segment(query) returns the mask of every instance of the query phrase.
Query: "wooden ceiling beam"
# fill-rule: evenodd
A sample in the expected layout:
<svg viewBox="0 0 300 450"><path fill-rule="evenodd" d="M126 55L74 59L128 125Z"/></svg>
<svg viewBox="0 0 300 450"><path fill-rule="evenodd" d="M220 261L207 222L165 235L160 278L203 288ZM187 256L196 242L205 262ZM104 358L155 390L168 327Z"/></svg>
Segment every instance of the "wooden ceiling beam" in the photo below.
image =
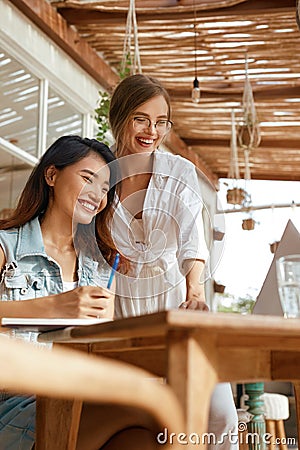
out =
<svg viewBox="0 0 300 450"><path fill-rule="evenodd" d="M205 0L207 1L199 0L135 0L135 7L137 11L145 12L154 9L175 8L181 10L183 7L190 10L194 8L194 4L197 9L204 10L232 6L249 0ZM102 10L107 10L128 11L128 0L107 0L104 6L98 3L96 4L91 1L85 1L84 6L88 8L95 6ZM81 4L77 1L69 0L52 0L52 4L56 6L80 8Z"/></svg>
<svg viewBox="0 0 300 450"><path fill-rule="evenodd" d="M250 155L251 177L257 179L300 180L300 147L298 143L300 116L298 112L299 103L287 103L287 99L300 98L300 66L297 52L298 34L295 17L297 0L141 0L136 0L140 48L143 72L159 78L171 94L175 125L172 131L166 138L166 145L171 151L192 161L208 179L214 187L218 188L218 177L227 177L230 158L231 108L240 106L244 86L243 71L246 42L254 43L247 49L251 59L249 70L259 120L267 123L261 127L262 141L258 149L253 150ZM70 0L51 2L67 20L70 30L74 24L80 37L117 68L121 59L128 6L128 0L106 0L102 2ZM191 104L191 87L194 76L193 35L185 32L191 31L194 18L193 2L197 5L198 38L199 50L204 50L203 55L199 53L198 69L201 91L200 105ZM40 5L40 0L11 0L16 3ZM244 170L243 151L239 149L238 155L242 174ZM42 18L48 26L52 19ZM238 27L237 21L243 21L244 26ZM62 32L57 21L58 33ZM262 76L263 69L267 69L266 74ZM239 46L233 45L236 38ZM288 71L289 79L283 76Z"/></svg>
<svg viewBox="0 0 300 450"><path fill-rule="evenodd" d="M299 140L296 135L294 140L289 138L285 139L280 138L276 139L272 139L262 138L260 145L257 150L263 154L265 148L267 151L276 149L276 151L281 151L280 148L284 151L295 150L300 150L300 144ZM224 138L216 139L197 139L185 138L184 142L188 148L192 147L194 148L198 146L201 152L201 147L209 148L211 147L213 152L216 149L220 150L220 148L226 149L230 148L230 139L222 139ZM253 152L256 151L254 148Z"/></svg>
<svg viewBox="0 0 300 450"><path fill-rule="evenodd" d="M270 86L255 86L255 83L252 83L252 88L254 95L256 101L269 99L274 101L274 96L278 102L282 99L295 98L300 98L300 85L296 86L283 87L278 85ZM226 82L223 88L218 89L211 87L207 87L206 83L200 84L201 94L201 99L214 99L218 102L222 103L228 101L232 101L237 100L236 95L238 97L238 101L243 94L244 87L244 83L240 83L240 85L236 87L231 87L232 83L228 83L226 88ZM169 94L173 101L185 99L189 99L191 95L191 89L189 86L186 90L168 89ZM201 106L201 102L200 104L197 106Z"/></svg>
<svg viewBox="0 0 300 450"><path fill-rule="evenodd" d="M237 16L242 16L245 20L245 13L248 20L251 15L257 16L260 10L265 15L277 13L287 13L296 11L295 0L285 0L283 5L282 0L249 0L247 1L241 0L230 6L226 6L226 2L219 2L220 8L216 7L216 2L210 2L210 6L201 2L196 7L198 18L204 17ZM115 6L110 8L108 6L95 8L94 3L86 4L81 4L69 2L53 2L52 4L56 7L58 11L69 23L75 24L96 24L106 18L117 22L125 20L128 12L128 6L119 8ZM152 20L156 20L158 16L167 15L167 20L178 20L179 15L181 20L192 16L194 11L193 4L193 0L190 0L190 6L188 0L186 0L179 5L174 6L174 1L166 7L158 7L153 4L151 8L139 7L136 3L136 13L138 22Z"/></svg>
<svg viewBox="0 0 300 450"><path fill-rule="evenodd" d="M56 43L60 47L104 88L109 91L118 83L119 77L105 61L88 45L86 41L82 39L78 33L74 31L56 10L44 0L9 0L13 4Z"/></svg>
<svg viewBox="0 0 300 450"><path fill-rule="evenodd" d="M261 172L252 172L251 175L251 179L256 180L260 180L281 181L299 181L300 176L300 172L287 171L286 173L281 172L277 172L275 168L274 167L274 171L269 169L268 167L268 171L264 168L263 167ZM228 178L228 173L224 171L219 171L218 174L219 178Z"/></svg>
<svg viewBox="0 0 300 450"><path fill-rule="evenodd" d="M111 92L113 88L119 81L119 77L104 60L101 59L88 43L79 36L55 10L46 1L40 0L10 0L14 5L54 41L59 46L68 54L88 73L107 90ZM183 141L177 136L175 132L171 132L172 138L170 138L171 146L173 152L181 155L192 161L206 176L215 188L218 186L218 178L205 164L200 157L187 149Z"/></svg>

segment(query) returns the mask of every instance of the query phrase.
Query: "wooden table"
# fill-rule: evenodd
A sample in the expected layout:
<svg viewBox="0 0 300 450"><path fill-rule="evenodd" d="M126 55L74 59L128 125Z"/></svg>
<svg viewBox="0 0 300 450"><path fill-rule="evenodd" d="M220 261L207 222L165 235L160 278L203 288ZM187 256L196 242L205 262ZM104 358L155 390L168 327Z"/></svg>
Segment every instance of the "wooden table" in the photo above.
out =
<svg viewBox="0 0 300 450"><path fill-rule="evenodd" d="M57 343L72 346L94 354L99 354L131 363L144 368L158 376L165 376L181 402L186 417L186 430L188 434L195 432L201 436L207 429L208 414L211 394L216 383L227 381L245 382L275 380L293 381L295 388L297 406L299 402L300 380L300 320L269 316L245 315L175 310L110 322L102 324L63 330L40 335L40 340L52 339ZM65 414L63 430L66 440L68 435L76 436L80 406L43 399L38 401L37 424L37 450L52 450L57 447L59 424Z"/></svg>

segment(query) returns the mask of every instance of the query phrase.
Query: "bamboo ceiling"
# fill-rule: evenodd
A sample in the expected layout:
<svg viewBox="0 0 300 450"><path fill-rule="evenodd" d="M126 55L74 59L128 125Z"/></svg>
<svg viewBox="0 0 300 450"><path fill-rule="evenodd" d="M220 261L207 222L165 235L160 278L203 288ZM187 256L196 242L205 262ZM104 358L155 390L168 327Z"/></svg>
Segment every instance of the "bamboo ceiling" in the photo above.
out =
<svg viewBox="0 0 300 450"><path fill-rule="evenodd" d="M261 129L261 145L250 153L251 179L300 180L300 34L296 20L296 0L136 0L136 8L140 53L143 73L159 78L171 94L175 134L169 138L169 145L178 153L189 155L198 155L197 159L210 177L227 177L230 159L231 111L234 107L238 119L240 112L245 73L245 52L248 54L249 74ZM122 58L126 19L129 0L77 1L66 0L50 2L57 11L117 72ZM198 105L191 102L191 92L194 76L195 41L194 22L196 16L198 78L200 82L201 100ZM240 170L243 176L244 166L243 152L239 151Z"/></svg>

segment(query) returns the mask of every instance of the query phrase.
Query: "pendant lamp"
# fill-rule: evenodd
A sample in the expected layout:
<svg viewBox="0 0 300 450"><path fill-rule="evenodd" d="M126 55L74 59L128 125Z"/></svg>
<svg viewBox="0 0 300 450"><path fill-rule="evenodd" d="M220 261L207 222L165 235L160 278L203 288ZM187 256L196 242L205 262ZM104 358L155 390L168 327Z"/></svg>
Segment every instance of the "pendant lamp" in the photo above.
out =
<svg viewBox="0 0 300 450"><path fill-rule="evenodd" d="M193 1L194 11L194 71L195 77L193 82L192 95L192 100L195 104L200 102L200 92L199 81L197 77L197 29L196 31L197 20L196 13L195 0Z"/></svg>

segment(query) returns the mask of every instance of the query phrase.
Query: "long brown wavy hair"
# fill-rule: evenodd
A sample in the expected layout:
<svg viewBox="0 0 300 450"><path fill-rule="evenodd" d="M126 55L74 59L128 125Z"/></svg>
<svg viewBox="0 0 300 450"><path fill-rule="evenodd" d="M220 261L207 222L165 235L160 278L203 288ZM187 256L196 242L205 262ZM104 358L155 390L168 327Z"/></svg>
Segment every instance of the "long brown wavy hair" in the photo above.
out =
<svg viewBox="0 0 300 450"><path fill-rule="evenodd" d="M21 194L16 208L8 218L0 220L0 229L8 229L22 226L31 220L44 214L48 206L50 194L50 188L46 182L45 177L45 172L49 166L54 166L58 169L62 169L75 163L86 157L89 153L93 152L100 156L108 165L110 172L110 187L107 197L107 204L105 208L95 216L91 224L85 225L79 223L76 237L80 248L84 247L93 253L94 248L90 248L95 238L99 249L106 260L111 264L116 253L116 249L111 236L110 229L110 225L113 212L113 203L115 200L115 192L117 187L119 188L120 175L118 163L114 155L106 145L94 139L83 138L75 135L67 135L59 138L51 145L41 158L39 162L32 172ZM94 239L89 239L89 236L94 236Z"/></svg>

